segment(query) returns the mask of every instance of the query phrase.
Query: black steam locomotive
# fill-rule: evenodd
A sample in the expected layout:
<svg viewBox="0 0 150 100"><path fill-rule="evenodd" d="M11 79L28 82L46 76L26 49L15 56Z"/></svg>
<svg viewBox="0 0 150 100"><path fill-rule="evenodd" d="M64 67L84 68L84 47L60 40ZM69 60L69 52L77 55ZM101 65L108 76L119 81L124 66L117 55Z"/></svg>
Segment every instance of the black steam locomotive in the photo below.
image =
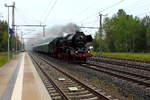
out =
<svg viewBox="0 0 150 100"><path fill-rule="evenodd" d="M85 63L86 62L86 58L91 56L90 51L89 45L88 44L92 43L92 39L91 35L86 35L82 32L77 31L75 34L69 34L65 36L55 38L54 40L50 42L33 48L34 51L37 52L44 53L50 56L61 59L73 62L81 62Z"/></svg>

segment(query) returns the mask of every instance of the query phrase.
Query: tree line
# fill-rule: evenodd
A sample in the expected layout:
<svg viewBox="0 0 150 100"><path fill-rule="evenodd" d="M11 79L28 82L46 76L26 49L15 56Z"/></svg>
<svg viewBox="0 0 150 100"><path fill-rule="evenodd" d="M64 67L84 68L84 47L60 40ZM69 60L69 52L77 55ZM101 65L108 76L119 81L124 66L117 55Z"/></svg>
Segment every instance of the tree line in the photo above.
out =
<svg viewBox="0 0 150 100"><path fill-rule="evenodd" d="M108 52L146 52L150 51L150 16L146 16L143 18L134 17L133 15L129 15L122 9L120 9L119 11L110 18L108 17L105 18L102 27L102 34L103 34L101 38L100 37L100 28L98 32L96 32L94 39L94 45L95 51L99 51L100 38L101 40L102 38L101 42L102 50Z"/></svg>
<svg viewBox="0 0 150 100"><path fill-rule="evenodd" d="M0 20L0 52L6 52L8 49L8 25L6 21ZM10 41L10 51L14 51L15 49L16 42L18 47L17 48L17 49L21 48L19 47L20 41L15 37L16 36L11 34L9 39Z"/></svg>

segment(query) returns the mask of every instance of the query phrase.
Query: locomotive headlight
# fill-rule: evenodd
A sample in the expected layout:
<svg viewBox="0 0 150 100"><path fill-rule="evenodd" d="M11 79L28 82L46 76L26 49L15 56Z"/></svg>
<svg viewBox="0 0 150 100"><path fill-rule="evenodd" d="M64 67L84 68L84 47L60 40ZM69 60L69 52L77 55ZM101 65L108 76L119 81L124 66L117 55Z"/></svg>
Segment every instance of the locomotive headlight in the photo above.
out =
<svg viewBox="0 0 150 100"><path fill-rule="evenodd" d="M78 51L75 51L75 53L78 53Z"/></svg>
<svg viewBox="0 0 150 100"><path fill-rule="evenodd" d="M92 50L93 48L93 46L89 46L89 49Z"/></svg>

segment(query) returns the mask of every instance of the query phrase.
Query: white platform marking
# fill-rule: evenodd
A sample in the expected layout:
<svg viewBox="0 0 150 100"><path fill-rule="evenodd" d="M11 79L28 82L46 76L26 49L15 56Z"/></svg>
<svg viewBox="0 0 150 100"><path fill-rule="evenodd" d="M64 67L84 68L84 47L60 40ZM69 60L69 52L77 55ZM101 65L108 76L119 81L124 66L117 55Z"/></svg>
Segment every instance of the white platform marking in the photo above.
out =
<svg viewBox="0 0 150 100"><path fill-rule="evenodd" d="M22 98L22 93L23 83L23 79L24 65L24 59L25 55L23 52L23 58L21 62L21 64L18 75L17 76L16 82L14 88L12 95L11 100L21 100Z"/></svg>

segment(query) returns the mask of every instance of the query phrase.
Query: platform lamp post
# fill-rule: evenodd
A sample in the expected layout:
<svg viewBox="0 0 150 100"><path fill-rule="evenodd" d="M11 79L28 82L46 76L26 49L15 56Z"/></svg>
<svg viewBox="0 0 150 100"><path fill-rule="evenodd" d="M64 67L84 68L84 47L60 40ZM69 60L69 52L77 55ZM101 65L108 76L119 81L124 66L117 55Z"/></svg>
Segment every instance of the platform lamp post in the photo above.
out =
<svg viewBox="0 0 150 100"><path fill-rule="evenodd" d="M8 25L7 27L8 35L8 52L7 50L8 54L8 62L10 58L10 46L9 37L10 39L9 30L9 7L11 7L6 5L8 4L5 4L5 7L8 7L8 23L7 21Z"/></svg>

